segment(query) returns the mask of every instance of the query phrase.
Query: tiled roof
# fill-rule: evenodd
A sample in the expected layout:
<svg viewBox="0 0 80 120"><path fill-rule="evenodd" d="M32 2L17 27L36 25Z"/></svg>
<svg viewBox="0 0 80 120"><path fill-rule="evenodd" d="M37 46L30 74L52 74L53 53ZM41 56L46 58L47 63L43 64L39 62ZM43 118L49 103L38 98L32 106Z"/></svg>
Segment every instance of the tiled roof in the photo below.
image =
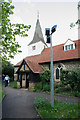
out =
<svg viewBox="0 0 80 120"><path fill-rule="evenodd" d="M76 43L76 48L73 50L64 51L64 44L53 46L53 60L54 62L67 60L78 59L80 58L80 40L73 41ZM30 60L35 66L35 62L37 65L40 63L50 62L50 46L49 48L45 48L43 52L39 55L32 56L24 58L27 63L27 60ZM21 60L20 62L15 65L17 66L21 64ZM30 63L29 63L30 65L32 64Z"/></svg>
<svg viewBox="0 0 80 120"><path fill-rule="evenodd" d="M30 69L35 73L42 73L44 71L41 66L37 63L29 60L26 61L26 62Z"/></svg>

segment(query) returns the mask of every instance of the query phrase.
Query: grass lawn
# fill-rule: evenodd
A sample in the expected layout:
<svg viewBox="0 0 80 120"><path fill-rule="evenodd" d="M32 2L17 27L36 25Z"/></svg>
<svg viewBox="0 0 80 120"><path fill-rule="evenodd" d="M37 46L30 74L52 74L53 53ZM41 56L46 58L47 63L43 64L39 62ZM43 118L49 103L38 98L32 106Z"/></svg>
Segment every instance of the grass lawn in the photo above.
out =
<svg viewBox="0 0 80 120"><path fill-rule="evenodd" d="M40 105L38 101L37 103L36 101L36 105L37 109L38 109L38 111L41 115L42 117L47 119L50 118L58 118L56 119L63 118L79 118L80 117L79 112L80 112L79 109L80 106L78 104L64 103L59 102L55 100L54 104L54 108L52 108L50 103L48 102L43 103L42 105L40 100ZM37 106L38 103L39 106L38 107Z"/></svg>

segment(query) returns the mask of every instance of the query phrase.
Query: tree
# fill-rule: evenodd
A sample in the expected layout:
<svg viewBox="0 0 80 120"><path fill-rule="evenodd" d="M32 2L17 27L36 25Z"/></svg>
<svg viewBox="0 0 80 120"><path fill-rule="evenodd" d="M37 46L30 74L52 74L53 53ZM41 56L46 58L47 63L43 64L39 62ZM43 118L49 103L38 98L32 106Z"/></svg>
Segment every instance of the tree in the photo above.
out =
<svg viewBox="0 0 80 120"><path fill-rule="evenodd" d="M10 0L7 1L9 2L6 2L3 0L3 2L0 2L1 4L0 10L2 9L2 11L0 11L1 13L1 16L2 20L0 24L0 32L2 32L2 34L0 36L1 42L1 46L0 51L1 51L0 55L3 61L9 60L10 58L14 58L14 55L19 52L20 52L22 51L18 49L21 47L17 41L16 43L16 35L18 35L22 37L27 37L28 35L27 33L31 26L32 25L27 25L29 26L22 24L12 24L9 17L14 14L13 11L14 7L15 8L13 4L12 6L12 1Z"/></svg>
<svg viewBox="0 0 80 120"><path fill-rule="evenodd" d="M14 74L14 67L11 63L6 61L7 64L6 65L3 61L2 64L2 74L7 75L11 78L13 78Z"/></svg>

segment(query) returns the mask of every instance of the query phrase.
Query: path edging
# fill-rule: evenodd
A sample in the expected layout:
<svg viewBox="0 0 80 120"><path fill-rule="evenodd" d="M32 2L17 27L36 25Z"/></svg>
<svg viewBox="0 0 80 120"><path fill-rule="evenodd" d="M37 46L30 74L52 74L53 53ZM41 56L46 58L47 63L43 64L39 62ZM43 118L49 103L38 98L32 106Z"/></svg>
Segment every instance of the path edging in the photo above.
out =
<svg viewBox="0 0 80 120"><path fill-rule="evenodd" d="M38 110L34 104L34 107L39 116L40 116L41 120L44 120L40 113L39 114Z"/></svg>

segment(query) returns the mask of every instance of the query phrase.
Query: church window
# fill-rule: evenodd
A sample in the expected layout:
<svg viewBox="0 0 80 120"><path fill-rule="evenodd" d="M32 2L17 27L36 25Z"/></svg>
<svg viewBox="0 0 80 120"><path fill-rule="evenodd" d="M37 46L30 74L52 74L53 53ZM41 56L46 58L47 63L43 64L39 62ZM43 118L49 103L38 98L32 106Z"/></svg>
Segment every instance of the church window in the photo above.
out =
<svg viewBox="0 0 80 120"><path fill-rule="evenodd" d="M57 67L56 72L56 79L59 79L59 69Z"/></svg>
<svg viewBox="0 0 80 120"><path fill-rule="evenodd" d="M60 79L60 75L62 72L62 68L60 64L59 64L57 68L56 69L56 79Z"/></svg>
<svg viewBox="0 0 80 120"><path fill-rule="evenodd" d="M36 48L36 46L32 46L32 49L35 50Z"/></svg>
<svg viewBox="0 0 80 120"><path fill-rule="evenodd" d="M62 67L60 70L60 73L62 73Z"/></svg>
<svg viewBox="0 0 80 120"><path fill-rule="evenodd" d="M61 66L59 63L58 67L60 68Z"/></svg>

